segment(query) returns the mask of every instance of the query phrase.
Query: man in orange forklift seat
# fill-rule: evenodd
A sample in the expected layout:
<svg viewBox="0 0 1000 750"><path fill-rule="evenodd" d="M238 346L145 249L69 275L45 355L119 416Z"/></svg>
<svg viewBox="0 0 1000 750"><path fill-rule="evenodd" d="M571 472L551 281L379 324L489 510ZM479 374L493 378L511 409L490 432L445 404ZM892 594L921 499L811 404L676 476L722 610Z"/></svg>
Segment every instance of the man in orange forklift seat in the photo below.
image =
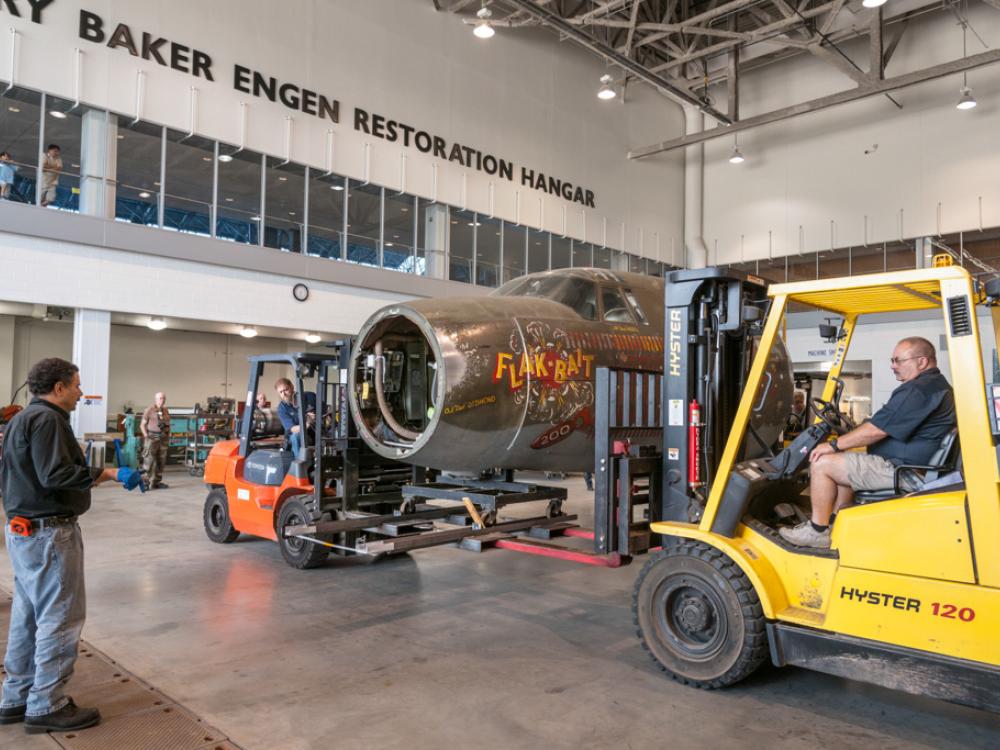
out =
<svg viewBox="0 0 1000 750"><path fill-rule="evenodd" d="M888 402L868 421L840 437L819 445L811 452L810 492L812 507L811 520L791 528L781 528L780 533L783 538L799 546L826 548L831 544L831 516L835 511L852 504L854 491L873 491L894 488L894 467L904 464L926 464L944 438L956 425L953 389L937 367L935 348L929 341L920 337L908 337L897 343L890 360L891 368L900 385L893 391ZM843 451L867 446L867 453Z"/></svg>

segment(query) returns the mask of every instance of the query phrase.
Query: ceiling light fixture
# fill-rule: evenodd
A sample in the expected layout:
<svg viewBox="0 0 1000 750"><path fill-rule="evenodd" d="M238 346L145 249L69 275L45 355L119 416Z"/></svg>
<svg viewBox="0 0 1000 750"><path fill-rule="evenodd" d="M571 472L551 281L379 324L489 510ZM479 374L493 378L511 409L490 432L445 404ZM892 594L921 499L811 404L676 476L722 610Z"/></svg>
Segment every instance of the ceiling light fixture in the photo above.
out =
<svg viewBox="0 0 1000 750"><path fill-rule="evenodd" d="M209 162L213 159L209 156L203 156L202 159L202 161Z"/></svg>
<svg viewBox="0 0 1000 750"><path fill-rule="evenodd" d="M240 335L245 338L251 338L256 337L258 333L257 329L251 326L244 325L240 331Z"/></svg>
<svg viewBox="0 0 1000 750"><path fill-rule="evenodd" d="M881 6L885 4L888 0L863 0L862 5L867 8L876 8Z"/></svg>
<svg viewBox="0 0 1000 750"><path fill-rule="evenodd" d="M971 87L968 86L967 77L967 71L963 71L963 85L960 91L960 98L955 107L960 110L968 110L977 107L977 102L972 93ZM962 18L961 23L963 31L963 58L967 57L967 29L968 23L967 19Z"/></svg>
<svg viewBox="0 0 1000 750"><path fill-rule="evenodd" d="M738 146L738 138L736 134L734 134L734 145L729 159L729 163L734 164L742 164L745 160Z"/></svg>
<svg viewBox="0 0 1000 750"><path fill-rule="evenodd" d="M150 329L154 331L159 331L163 330L167 327L167 323L163 317L151 317L146 325Z"/></svg>
<svg viewBox="0 0 1000 750"><path fill-rule="evenodd" d="M343 185L332 185L331 184L330 189L337 191L343 191L344 189Z"/></svg>
<svg viewBox="0 0 1000 750"><path fill-rule="evenodd" d="M613 83L613 77L609 74L603 74L600 79L601 84L602 84L597 93L598 98L602 100L610 100L615 98L617 94L611 84Z"/></svg>
<svg viewBox="0 0 1000 750"><path fill-rule="evenodd" d="M223 163L228 163L233 161L233 156L229 154L219 154L218 160Z"/></svg>
<svg viewBox="0 0 1000 750"><path fill-rule="evenodd" d="M8 106L8 111L9 111L13 113L18 113L21 111L20 108L13 106Z"/></svg>
<svg viewBox="0 0 1000 750"><path fill-rule="evenodd" d="M971 87L963 86L960 91L961 95L960 99L955 107L960 110L966 110L974 108L977 106L977 102L972 93Z"/></svg>
<svg viewBox="0 0 1000 750"><path fill-rule="evenodd" d="M139 198L143 198L145 199L151 197L151 193L147 191L143 191L138 194Z"/></svg>
<svg viewBox="0 0 1000 750"><path fill-rule="evenodd" d="M58 119L66 119L68 115L64 112L56 110L50 111L50 115Z"/></svg>
<svg viewBox="0 0 1000 750"><path fill-rule="evenodd" d="M475 25L473 32L476 37L483 39L488 39L494 36L495 32L491 22L492 13L486 5L485 0L482 6L476 15L479 20Z"/></svg>
<svg viewBox="0 0 1000 750"><path fill-rule="evenodd" d="M304 339L307 343L312 344L316 344L320 342L322 338L319 334L313 333L309 333L305 335Z"/></svg>
<svg viewBox="0 0 1000 750"><path fill-rule="evenodd" d="M250 220L255 222L259 222L261 221L261 217L259 216L252 216Z"/></svg>

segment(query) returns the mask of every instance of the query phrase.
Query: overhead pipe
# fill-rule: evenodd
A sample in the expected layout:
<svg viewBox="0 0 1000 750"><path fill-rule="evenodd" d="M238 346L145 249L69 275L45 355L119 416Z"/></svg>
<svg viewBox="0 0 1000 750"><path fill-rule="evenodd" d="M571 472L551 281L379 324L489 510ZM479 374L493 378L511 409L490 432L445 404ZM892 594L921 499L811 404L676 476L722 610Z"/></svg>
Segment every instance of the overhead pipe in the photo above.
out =
<svg viewBox="0 0 1000 750"><path fill-rule="evenodd" d="M5 96L15 85L16 76L17 44L18 31L13 27L9 27L9 31L11 39L10 70L10 80L3 92Z"/></svg>
<svg viewBox="0 0 1000 750"><path fill-rule="evenodd" d="M704 146L702 142L688 147L685 151L685 161L684 216L685 268L703 268L707 265L708 250L703 237L703 226L704 212L703 208L704 186ZM704 125L704 116L702 112L692 107L684 106L685 134L689 135L702 132Z"/></svg>

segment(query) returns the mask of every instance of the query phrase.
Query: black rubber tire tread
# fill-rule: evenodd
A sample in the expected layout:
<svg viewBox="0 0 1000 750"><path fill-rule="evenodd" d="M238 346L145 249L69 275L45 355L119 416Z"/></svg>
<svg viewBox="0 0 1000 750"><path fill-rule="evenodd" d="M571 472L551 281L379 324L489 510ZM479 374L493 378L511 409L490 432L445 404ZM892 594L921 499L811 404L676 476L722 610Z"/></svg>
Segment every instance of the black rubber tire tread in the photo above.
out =
<svg viewBox="0 0 1000 750"><path fill-rule="evenodd" d="M214 488L208 494L203 511L203 522L206 534L210 540L216 543L225 544L235 541L241 533L234 528L229 514L227 493L224 488ZM223 521L217 525L212 521L212 509L217 506L223 508Z"/></svg>
<svg viewBox="0 0 1000 750"><path fill-rule="evenodd" d="M329 558L330 548L304 540L301 541L301 548L297 550L293 549L283 535L283 529L289 525L288 520L290 516L297 515L304 523L309 518L309 514L304 504L299 500L292 498L285 501L279 509L276 531L280 550L285 561L291 566L297 569L315 568ZM326 539L321 535L316 534L316 538Z"/></svg>
<svg viewBox="0 0 1000 750"><path fill-rule="evenodd" d="M636 579L633 594L633 620L642 646L661 670L677 682L702 689L718 689L738 683L754 672L765 660L769 654L764 617L758 594L749 580L734 560L721 551L702 542L681 538L673 538L666 542L662 550L653 554ZM738 599L744 626L743 641L737 657L724 673L713 679L706 680L679 673L661 662L649 644L640 624L640 606L650 607L650 602L639 602L643 582L662 561L678 557L691 557L709 565L722 576Z"/></svg>

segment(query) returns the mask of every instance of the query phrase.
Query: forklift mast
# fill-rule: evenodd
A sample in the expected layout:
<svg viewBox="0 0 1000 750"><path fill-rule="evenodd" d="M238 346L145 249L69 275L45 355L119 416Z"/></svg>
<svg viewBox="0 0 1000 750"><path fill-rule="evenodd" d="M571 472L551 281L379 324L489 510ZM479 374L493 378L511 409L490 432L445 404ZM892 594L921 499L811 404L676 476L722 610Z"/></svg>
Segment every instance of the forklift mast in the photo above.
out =
<svg viewBox="0 0 1000 750"><path fill-rule="evenodd" d="M719 267L673 271L666 276L665 291L664 402L666 418L664 425L662 519L678 521L695 520L700 514L706 495L705 488L711 484L745 384L745 378L752 353L752 339L759 331L768 306L765 280Z"/></svg>

